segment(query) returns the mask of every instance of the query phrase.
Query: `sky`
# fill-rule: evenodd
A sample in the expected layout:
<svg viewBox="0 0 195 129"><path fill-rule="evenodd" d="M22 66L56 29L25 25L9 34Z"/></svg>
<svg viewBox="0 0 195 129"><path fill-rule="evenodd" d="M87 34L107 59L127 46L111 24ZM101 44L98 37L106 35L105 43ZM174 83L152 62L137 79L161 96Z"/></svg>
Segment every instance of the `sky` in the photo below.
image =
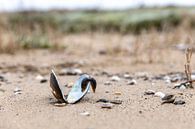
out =
<svg viewBox="0 0 195 129"><path fill-rule="evenodd" d="M156 6L165 6L169 5L184 6L195 6L195 0L0 0L0 11L10 11L29 10L47 10L45 11L52 9L72 9L70 10L79 9L105 9L103 10L115 9L122 10L120 9L132 8L141 7L139 6L143 5L147 7Z"/></svg>

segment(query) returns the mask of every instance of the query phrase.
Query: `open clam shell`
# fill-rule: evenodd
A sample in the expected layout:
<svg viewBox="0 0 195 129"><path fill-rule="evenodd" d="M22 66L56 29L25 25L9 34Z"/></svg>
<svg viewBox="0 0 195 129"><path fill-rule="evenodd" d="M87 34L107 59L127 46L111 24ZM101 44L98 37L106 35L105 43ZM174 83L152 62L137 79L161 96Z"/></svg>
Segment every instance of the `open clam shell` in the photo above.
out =
<svg viewBox="0 0 195 129"><path fill-rule="evenodd" d="M96 88L96 80L88 75L86 74L81 75L77 81L76 81L71 90L68 94L69 95L65 95L61 88L60 87L59 83L57 79L57 77L54 72L53 69L50 76L50 87L52 88L52 92L55 98L59 101L65 103L71 103L71 104L79 102L82 98L86 95L90 88L91 85L93 92L95 92Z"/></svg>

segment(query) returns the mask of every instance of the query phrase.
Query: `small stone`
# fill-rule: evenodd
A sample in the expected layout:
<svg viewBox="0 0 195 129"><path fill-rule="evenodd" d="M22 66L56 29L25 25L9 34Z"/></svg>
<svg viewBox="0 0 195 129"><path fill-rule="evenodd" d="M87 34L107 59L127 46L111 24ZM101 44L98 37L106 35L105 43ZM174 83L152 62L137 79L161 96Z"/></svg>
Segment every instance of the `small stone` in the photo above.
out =
<svg viewBox="0 0 195 129"><path fill-rule="evenodd" d="M1 82L5 81L5 78L4 77L0 75L0 80Z"/></svg>
<svg viewBox="0 0 195 129"><path fill-rule="evenodd" d="M72 88L74 84L75 83L71 82L67 84L66 83L65 87Z"/></svg>
<svg viewBox="0 0 195 129"><path fill-rule="evenodd" d="M175 105L181 105L185 104L185 101L181 100L176 100L172 103Z"/></svg>
<svg viewBox="0 0 195 129"><path fill-rule="evenodd" d="M179 87L179 89L184 90L186 89L186 86L182 85Z"/></svg>
<svg viewBox="0 0 195 129"><path fill-rule="evenodd" d="M110 109L113 108L114 105L110 103L102 103L101 105L101 109L102 108Z"/></svg>
<svg viewBox="0 0 195 129"><path fill-rule="evenodd" d="M162 99L164 96L165 98L165 94L162 92L157 92L153 95L159 97Z"/></svg>
<svg viewBox="0 0 195 129"><path fill-rule="evenodd" d="M170 98L172 99L165 100L160 104L164 105L163 104L173 103L175 100L175 98Z"/></svg>
<svg viewBox="0 0 195 129"><path fill-rule="evenodd" d="M121 92L115 92L114 95L121 95Z"/></svg>
<svg viewBox="0 0 195 129"><path fill-rule="evenodd" d="M36 78L36 80L40 81L40 83L44 83L47 82L47 78L46 80L43 76L40 75L37 75Z"/></svg>
<svg viewBox="0 0 195 129"><path fill-rule="evenodd" d="M122 100L110 100L110 103L115 104L122 104Z"/></svg>
<svg viewBox="0 0 195 129"><path fill-rule="evenodd" d="M113 81L117 82L121 80L118 76L114 75L116 76L112 76L111 79L111 81Z"/></svg>
<svg viewBox="0 0 195 129"><path fill-rule="evenodd" d="M47 79L44 79L40 80L40 83L44 83L47 82Z"/></svg>
<svg viewBox="0 0 195 129"><path fill-rule="evenodd" d="M44 79L44 77L40 75L37 75L36 78L36 80L40 80Z"/></svg>
<svg viewBox="0 0 195 129"><path fill-rule="evenodd" d="M161 99L164 100L169 100L173 98L175 96L171 94L167 94Z"/></svg>
<svg viewBox="0 0 195 129"><path fill-rule="evenodd" d="M66 103L55 103L54 106L61 107L67 106L66 105Z"/></svg>
<svg viewBox="0 0 195 129"><path fill-rule="evenodd" d="M128 74L124 74L124 78L127 79L132 79L132 77Z"/></svg>
<svg viewBox="0 0 195 129"><path fill-rule="evenodd" d="M105 93L109 93L109 91L105 91Z"/></svg>
<svg viewBox="0 0 195 129"><path fill-rule="evenodd" d="M106 85L110 85L113 84L109 81L107 81L103 84Z"/></svg>
<svg viewBox="0 0 195 129"><path fill-rule="evenodd" d="M148 90L144 92L144 95L154 95L155 93L155 91L153 90Z"/></svg>
<svg viewBox="0 0 195 129"><path fill-rule="evenodd" d="M95 102L99 103L98 102L108 103L110 101L105 99L104 99L100 99Z"/></svg>
<svg viewBox="0 0 195 129"><path fill-rule="evenodd" d="M127 82L127 85L136 85L137 83L138 82L134 79L130 80Z"/></svg>
<svg viewBox="0 0 195 129"><path fill-rule="evenodd" d="M80 114L80 115L85 116L90 116L90 113L88 112L83 112L81 113Z"/></svg>

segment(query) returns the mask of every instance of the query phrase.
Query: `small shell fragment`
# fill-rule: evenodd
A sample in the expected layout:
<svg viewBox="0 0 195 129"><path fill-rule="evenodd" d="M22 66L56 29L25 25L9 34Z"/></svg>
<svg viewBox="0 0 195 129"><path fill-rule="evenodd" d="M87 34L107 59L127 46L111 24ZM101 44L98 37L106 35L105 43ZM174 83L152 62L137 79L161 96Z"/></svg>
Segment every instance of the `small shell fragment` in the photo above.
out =
<svg viewBox="0 0 195 129"><path fill-rule="evenodd" d="M165 97L165 94L162 92L157 92L153 95L158 97L162 98L161 99Z"/></svg>
<svg viewBox="0 0 195 129"><path fill-rule="evenodd" d="M175 105L181 105L185 104L185 101L184 100L180 100L176 99L173 103Z"/></svg>
<svg viewBox="0 0 195 129"><path fill-rule="evenodd" d="M162 98L160 99L165 100L169 100L173 98L175 96L171 94L167 94Z"/></svg>
<svg viewBox="0 0 195 129"><path fill-rule="evenodd" d="M114 95L121 95L121 92L115 92Z"/></svg>
<svg viewBox="0 0 195 129"><path fill-rule="evenodd" d="M47 79L40 75L37 75L36 78L36 80L40 81L40 83L44 83L47 82Z"/></svg>
<svg viewBox="0 0 195 129"><path fill-rule="evenodd" d="M137 83L138 82L134 79L130 80L127 82L127 85L136 85Z"/></svg>
<svg viewBox="0 0 195 129"><path fill-rule="evenodd" d="M112 76L111 79L111 81L113 81L117 82L121 80L118 76L114 75L116 76Z"/></svg>
<svg viewBox="0 0 195 129"><path fill-rule="evenodd" d="M20 88L16 87L14 90L14 94L17 95L18 94L22 94L21 90L22 91Z"/></svg>
<svg viewBox="0 0 195 129"><path fill-rule="evenodd" d="M101 105L101 109L102 108L110 109L113 108L114 105L110 103L102 103Z"/></svg>
<svg viewBox="0 0 195 129"><path fill-rule="evenodd" d="M154 95L155 93L155 91L153 90L148 90L144 92L144 95Z"/></svg>
<svg viewBox="0 0 195 129"><path fill-rule="evenodd" d="M86 112L79 113L81 114L79 115L86 116L90 116L90 113L86 111Z"/></svg>
<svg viewBox="0 0 195 129"><path fill-rule="evenodd" d="M132 77L128 74L124 74L124 78L127 79L132 79Z"/></svg>
<svg viewBox="0 0 195 129"><path fill-rule="evenodd" d="M61 107L67 106L66 105L66 103L55 103L54 106Z"/></svg>
<svg viewBox="0 0 195 129"><path fill-rule="evenodd" d="M110 100L110 103L115 104L122 104L123 101L121 100Z"/></svg>

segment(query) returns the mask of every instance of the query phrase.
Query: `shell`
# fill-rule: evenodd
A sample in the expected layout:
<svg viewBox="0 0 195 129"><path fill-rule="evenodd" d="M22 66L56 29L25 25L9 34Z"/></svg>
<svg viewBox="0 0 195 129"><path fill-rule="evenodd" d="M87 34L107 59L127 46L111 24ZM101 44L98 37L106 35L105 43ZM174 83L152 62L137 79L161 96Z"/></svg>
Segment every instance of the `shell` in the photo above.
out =
<svg viewBox="0 0 195 129"><path fill-rule="evenodd" d="M66 99L63 93L61 88L60 87L57 77L54 71L52 69L50 76L50 86L52 90L52 93L57 100L62 103L67 103Z"/></svg>
<svg viewBox="0 0 195 129"><path fill-rule="evenodd" d="M68 94L69 95L65 95L63 91L60 87L59 83L57 79L57 77L52 69L50 79L50 87L52 88L52 92L55 98L59 101L63 103L68 103L73 104L79 102L88 92L90 88L91 85L93 92L95 92L96 88L96 80L88 75L86 74L81 75L74 85L73 86L71 90Z"/></svg>

